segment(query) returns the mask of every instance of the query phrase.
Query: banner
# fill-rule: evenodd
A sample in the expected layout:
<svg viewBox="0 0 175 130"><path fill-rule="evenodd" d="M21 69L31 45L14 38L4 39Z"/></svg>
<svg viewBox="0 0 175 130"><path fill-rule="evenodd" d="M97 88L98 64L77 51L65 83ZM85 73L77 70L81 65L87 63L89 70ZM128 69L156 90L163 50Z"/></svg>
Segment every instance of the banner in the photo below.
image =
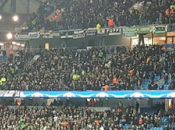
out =
<svg viewBox="0 0 175 130"><path fill-rule="evenodd" d="M153 31L153 26L138 26L134 27L126 27L128 28L124 27L123 30L122 36L125 37L134 37L138 35L136 34L146 34L154 32Z"/></svg>
<svg viewBox="0 0 175 130"><path fill-rule="evenodd" d="M38 32L30 32L27 34L15 34L15 39L18 40L25 40L36 39L40 37L40 33Z"/></svg>
<svg viewBox="0 0 175 130"><path fill-rule="evenodd" d="M153 27L151 26L144 26L142 27L138 27L137 32L139 34L145 34L152 33L153 29Z"/></svg>
<svg viewBox="0 0 175 130"><path fill-rule="evenodd" d="M154 33L157 34L165 33L166 31L166 26L164 25L155 25L154 28Z"/></svg>
<svg viewBox="0 0 175 130"><path fill-rule="evenodd" d="M133 37L137 36L137 28L135 27L126 27L128 28L124 27L123 30L122 36L125 37Z"/></svg>
<svg viewBox="0 0 175 130"><path fill-rule="evenodd" d="M0 97L19 97L20 95L20 91L0 91Z"/></svg>
<svg viewBox="0 0 175 130"><path fill-rule="evenodd" d="M58 32L52 32L52 35L55 37L60 37L60 33Z"/></svg>
<svg viewBox="0 0 175 130"><path fill-rule="evenodd" d="M15 34L15 39L18 40L30 40L29 35L27 34Z"/></svg>
<svg viewBox="0 0 175 130"><path fill-rule="evenodd" d="M95 36L97 33L97 29L91 28L93 29L89 28L90 29L86 30L86 36Z"/></svg>
<svg viewBox="0 0 175 130"><path fill-rule="evenodd" d="M110 35L120 35L122 31L122 28L109 28L107 29L106 30L107 34Z"/></svg>
<svg viewBox="0 0 175 130"><path fill-rule="evenodd" d="M49 98L115 98L119 99L136 98L140 98L157 99L164 98L164 99L168 98L169 99L175 99L175 91L171 90L171 91L162 90L148 91L140 91L134 90L136 91L24 91L20 92L20 97L23 98L27 97L31 98L32 97Z"/></svg>
<svg viewBox="0 0 175 130"><path fill-rule="evenodd" d="M73 39L75 39L84 38L85 36L85 31L83 30L81 31L74 31Z"/></svg>
<svg viewBox="0 0 175 130"><path fill-rule="evenodd" d="M53 38L53 35L50 33L41 33L39 34L43 37L41 38Z"/></svg>
<svg viewBox="0 0 175 130"><path fill-rule="evenodd" d="M125 32L121 35L124 37L136 37L137 36L137 32Z"/></svg>
<svg viewBox="0 0 175 130"><path fill-rule="evenodd" d="M60 31L60 37L63 38L73 38L74 31Z"/></svg>
<svg viewBox="0 0 175 130"><path fill-rule="evenodd" d="M143 91L136 90L132 91L0 91L0 97L3 98L30 98L34 97L45 98L114 98L121 99L134 98L138 98L157 99L175 99L175 90L161 90L149 91L147 90Z"/></svg>
<svg viewBox="0 0 175 130"><path fill-rule="evenodd" d="M28 34L30 39L35 39L40 37L40 33L38 32L29 32L29 34Z"/></svg>
<svg viewBox="0 0 175 130"><path fill-rule="evenodd" d="M122 30L123 28L123 32L137 32L137 27L123 27Z"/></svg>
<svg viewBox="0 0 175 130"><path fill-rule="evenodd" d="M155 25L141 26L123 27L105 28L98 29L96 28L91 28L84 30L79 29L73 30L61 30L57 32L53 32L43 33L40 34L39 32L30 32L27 34L16 34L15 37L16 40L25 40L36 39L42 36L42 38L49 38L51 39L55 37L67 38L71 38L76 39L83 38L87 36L104 36L121 35L121 33L123 37L134 37L138 35L136 34L145 34L152 33L159 34L164 33L168 30L169 31L175 31L175 25L173 24L169 24L171 25Z"/></svg>
<svg viewBox="0 0 175 130"><path fill-rule="evenodd" d="M105 35L106 31L106 29L98 29L97 32L98 35Z"/></svg>

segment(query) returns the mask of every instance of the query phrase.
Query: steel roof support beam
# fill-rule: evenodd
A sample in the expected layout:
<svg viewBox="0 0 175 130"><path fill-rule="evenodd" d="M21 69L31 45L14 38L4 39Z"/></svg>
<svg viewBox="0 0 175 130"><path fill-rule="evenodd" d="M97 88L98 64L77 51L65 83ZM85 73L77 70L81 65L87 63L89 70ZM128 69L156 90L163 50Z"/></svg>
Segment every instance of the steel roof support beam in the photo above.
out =
<svg viewBox="0 0 175 130"><path fill-rule="evenodd" d="M4 7L8 1L9 0L5 0L1 2L3 3L0 5L0 12L2 12Z"/></svg>

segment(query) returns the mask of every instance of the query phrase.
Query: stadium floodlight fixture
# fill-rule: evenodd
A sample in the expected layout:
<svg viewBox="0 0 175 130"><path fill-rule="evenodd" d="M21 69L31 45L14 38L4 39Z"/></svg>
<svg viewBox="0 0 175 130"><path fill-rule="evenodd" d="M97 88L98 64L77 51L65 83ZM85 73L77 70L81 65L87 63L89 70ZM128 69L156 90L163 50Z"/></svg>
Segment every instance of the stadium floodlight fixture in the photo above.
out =
<svg viewBox="0 0 175 130"><path fill-rule="evenodd" d="M9 33L7 33L6 37L9 41L10 40L13 38L13 35L10 31Z"/></svg>
<svg viewBox="0 0 175 130"><path fill-rule="evenodd" d="M13 45L17 44L15 43L17 42L12 42Z"/></svg>
<svg viewBox="0 0 175 130"><path fill-rule="evenodd" d="M18 15L14 15L12 18L14 22L17 22L19 20L19 16Z"/></svg>

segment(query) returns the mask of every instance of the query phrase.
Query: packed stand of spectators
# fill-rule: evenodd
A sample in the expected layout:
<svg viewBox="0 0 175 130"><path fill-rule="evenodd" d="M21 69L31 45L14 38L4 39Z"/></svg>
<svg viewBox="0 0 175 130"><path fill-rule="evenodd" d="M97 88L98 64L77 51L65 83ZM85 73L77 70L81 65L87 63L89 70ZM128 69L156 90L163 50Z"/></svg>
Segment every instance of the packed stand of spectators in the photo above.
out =
<svg viewBox="0 0 175 130"><path fill-rule="evenodd" d="M29 55L29 53L26 53L22 51L13 52L11 49L10 54L9 58L6 51L3 51L3 58L7 58L8 60L4 63L0 63L0 89L4 89L8 86L5 85L6 83L7 82L14 78L15 75L21 70L22 70L26 62L27 61L29 60L30 61L32 56Z"/></svg>
<svg viewBox="0 0 175 130"><path fill-rule="evenodd" d="M22 29L26 31L43 29L48 31L53 30L75 29L94 27L100 24L100 27L115 26L130 26L134 25L157 24L166 24L175 22L175 4L173 0L129 0L131 1L123 0L75 0L73 1L67 0L65 1L49 0L40 6L37 13L33 13L27 25ZM44 19L54 10L56 10L55 15L50 19ZM57 21L57 15L61 13L63 17ZM134 4L138 4L140 7L135 9ZM109 23L112 19L113 23L111 26Z"/></svg>
<svg viewBox="0 0 175 130"><path fill-rule="evenodd" d="M166 16L166 8L169 8L170 6L175 4L172 0L166 1L168 0L129 0L131 1L123 0L78 0L73 3L69 8L67 8L63 14L63 18L58 25L58 29L64 29L81 28L96 27L97 24L99 24L103 27L105 27L110 26L108 22L108 20L113 19L114 22L116 26L130 26L135 25L154 24L159 24L163 23L165 24L174 22L174 16L175 12L174 10L169 12L169 17ZM135 4L142 2L141 9L133 8L131 7Z"/></svg>
<svg viewBox="0 0 175 130"><path fill-rule="evenodd" d="M7 130L20 130L18 129L25 130L64 130L125 130L149 130L153 127L160 128L162 127L164 130L168 130L172 129L175 119L175 115L170 113L165 113L162 109L158 112L151 114L147 113L139 112L139 107L136 102L136 106L130 106L126 109L122 109L122 103L116 108L111 108L110 110L98 111L92 109L88 109L87 107L64 106L54 107L35 107L31 108L26 106L25 107L9 108L7 107L0 109L0 129ZM161 120L166 118L166 121ZM123 127L127 125L129 127Z"/></svg>
<svg viewBox="0 0 175 130"><path fill-rule="evenodd" d="M63 7L71 1L69 0L47 0L41 4L38 9L38 12L31 14L31 15L26 24L22 26L22 31L24 32L33 31L37 31L43 28L46 28L44 29L49 30L53 28L51 27L55 28L52 26L53 24L54 23L61 12L62 9L63 11ZM55 10L55 12L51 18L48 18L48 16L54 12Z"/></svg>
<svg viewBox="0 0 175 130"><path fill-rule="evenodd" d="M58 25L58 29L68 29L81 28L96 27L97 24L99 24L103 27L108 26L107 23L108 20L112 18L116 24L117 25L122 26L122 24L127 26L127 23L133 24L137 24L135 21L131 22L128 17L132 17L131 18L133 19L131 20L136 19L131 16L130 16L129 9L131 7L138 1L136 0L126 1L120 0L114 1L116 0L81 0L77 0L72 3L69 8L66 8L62 15L62 20L57 23Z"/></svg>
<svg viewBox="0 0 175 130"><path fill-rule="evenodd" d="M39 59L32 64L26 67L23 72L16 76L10 81L5 84L10 87L4 89L19 90L48 90L52 91L59 90L63 90L67 91L76 90L84 91L89 90L127 90L142 89L141 85L143 81L148 81L150 84L148 88L150 90L155 90L159 89L159 88L155 81L155 77L159 76L160 79L165 77L165 84L173 83L174 83L175 62L175 51L166 51L166 46L153 45L155 46L146 46L136 47L131 51L121 51L114 53L106 51L103 49L98 49L94 48L90 49L52 49L49 51L45 50L40 52L39 55L40 55ZM174 84L173 84L171 89L174 89ZM167 79L171 78L171 80Z"/></svg>
<svg viewBox="0 0 175 130"><path fill-rule="evenodd" d="M54 9L54 6L50 5L50 4L49 0L45 1L47 2L43 2L40 6L39 5L38 12L35 13L35 12L32 14L31 15L26 24L27 25L23 25L22 30L23 32L33 30L40 30L42 28L46 17L52 13Z"/></svg>

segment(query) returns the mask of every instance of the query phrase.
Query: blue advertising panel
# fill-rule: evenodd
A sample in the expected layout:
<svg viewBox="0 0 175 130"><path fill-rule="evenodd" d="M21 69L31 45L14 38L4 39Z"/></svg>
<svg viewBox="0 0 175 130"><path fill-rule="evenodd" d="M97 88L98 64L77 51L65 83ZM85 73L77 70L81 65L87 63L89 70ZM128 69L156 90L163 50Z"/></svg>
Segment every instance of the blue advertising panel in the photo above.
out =
<svg viewBox="0 0 175 130"><path fill-rule="evenodd" d="M117 98L121 99L128 98L157 98L155 99L164 98L175 98L175 91L160 91L157 90L153 91L21 91L20 93L20 97L22 98L29 97L29 98L33 97L50 98Z"/></svg>
<svg viewBox="0 0 175 130"><path fill-rule="evenodd" d="M47 98L117 98L121 99L130 98L154 98L158 99L161 98L175 98L175 90L171 91L167 91L161 90L163 91L154 90L156 91L0 91L0 98L10 97L17 98L30 98L34 97Z"/></svg>

